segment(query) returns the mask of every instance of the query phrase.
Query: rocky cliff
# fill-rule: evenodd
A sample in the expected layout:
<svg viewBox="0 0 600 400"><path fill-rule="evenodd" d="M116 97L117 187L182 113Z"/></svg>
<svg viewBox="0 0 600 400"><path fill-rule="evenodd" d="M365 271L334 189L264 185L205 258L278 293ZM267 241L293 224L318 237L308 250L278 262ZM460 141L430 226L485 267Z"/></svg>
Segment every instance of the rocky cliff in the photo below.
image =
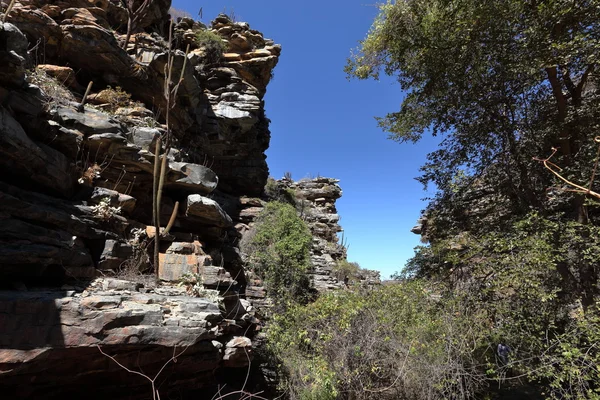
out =
<svg viewBox="0 0 600 400"><path fill-rule="evenodd" d="M171 75L183 78L166 127L167 103L163 92L167 60L170 1L153 1L126 44L127 13L119 1L17 1L0 29L0 290L0 386L9 398L110 398L149 398L150 382L121 368L107 356L152 378L172 356L184 352L169 363L156 381L163 393L184 393L200 389L210 398L223 383L230 390L239 389L252 359L253 345L262 327L245 295L246 277L236 243L241 234L234 228L242 208L239 197L261 195L268 173L264 154L270 137L262 99L282 48L249 26L219 15L209 28L185 17L173 26ZM159 283L142 273L154 269L148 254L153 245L152 210L153 155L157 142L169 129L173 132L163 193L161 220L168 221L177 201L180 205L171 232L161 241ZM91 81L91 88L82 107L85 89ZM214 45L225 50L215 56Z"/></svg>

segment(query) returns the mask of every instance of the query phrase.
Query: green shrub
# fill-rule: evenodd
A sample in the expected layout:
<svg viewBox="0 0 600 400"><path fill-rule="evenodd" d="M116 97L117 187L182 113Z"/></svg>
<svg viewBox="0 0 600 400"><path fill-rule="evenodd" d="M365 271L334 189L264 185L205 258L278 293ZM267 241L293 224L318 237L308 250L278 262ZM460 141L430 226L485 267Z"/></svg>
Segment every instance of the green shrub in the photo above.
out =
<svg viewBox="0 0 600 400"><path fill-rule="evenodd" d="M279 202L269 202L261 214L247 243L243 243L244 251L248 254L250 267L263 279L270 296L280 305L284 305L288 302L306 301L310 295L310 283L307 273L310 266L309 250L312 240L312 236L306 224L298 216L293 206Z"/></svg>
<svg viewBox="0 0 600 400"><path fill-rule="evenodd" d="M287 391L292 399L302 399L305 393L330 393L333 399L493 399L508 389L513 397L520 394L523 398L571 399L600 399L600 315L599 304L587 300L596 289L586 280L600 258L600 228L559 220L549 220L533 214L501 232L489 232L483 235L468 235L422 247L411 265L411 271L395 284L369 291L349 290L328 294L305 306L297 305L275 318L270 330L270 345L280 361L283 390ZM507 358L498 357L497 346L501 343L511 348ZM410 276L422 276L426 279L415 279Z"/></svg>
<svg viewBox="0 0 600 400"><path fill-rule="evenodd" d="M359 277L360 269L361 269L359 264L355 262L350 262L346 260L338 260L335 265L332 271L333 275L338 281L351 282L356 281Z"/></svg>
<svg viewBox="0 0 600 400"><path fill-rule="evenodd" d="M314 302L305 306L295 306L282 315L275 316L273 324L269 330L270 346L279 358L283 390L290 394L291 399L317 398L364 399L469 399L481 394L486 385L486 366L494 363L494 350L489 341L489 328L490 316L484 311L472 308L464 299L450 297L440 300L425 283L415 281L383 287L374 291L343 291L323 295ZM318 393L320 397L307 397L306 393Z"/></svg>
<svg viewBox="0 0 600 400"><path fill-rule="evenodd" d="M280 183L271 177L269 177L267 181L265 186L264 191L265 196L271 200L279 202L286 203L299 208L302 202L299 202L298 196L295 190L286 186Z"/></svg>
<svg viewBox="0 0 600 400"><path fill-rule="evenodd" d="M196 32L196 42L197 46L204 49L204 64L211 64L219 62L221 58L223 53L227 51L227 46L222 39L220 35L209 30L200 30Z"/></svg>
<svg viewBox="0 0 600 400"><path fill-rule="evenodd" d="M503 231L463 237L459 246L453 238L433 243L430 247L421 247L407 266L411 269L403 276L420 276L437 283L452 295L464 297L473 307L490 315L490 343L505 343L512 348L509 365L489 364L486 373L492 383L496 378L500 384L507 373L521 376L536 386L547 399L600 399L600 353L596 348L600 334L598 303L593 300L599 291L590 276L595 276L600 255L600 228L555 218L550 220L534 213L519 221Z"/></svg>

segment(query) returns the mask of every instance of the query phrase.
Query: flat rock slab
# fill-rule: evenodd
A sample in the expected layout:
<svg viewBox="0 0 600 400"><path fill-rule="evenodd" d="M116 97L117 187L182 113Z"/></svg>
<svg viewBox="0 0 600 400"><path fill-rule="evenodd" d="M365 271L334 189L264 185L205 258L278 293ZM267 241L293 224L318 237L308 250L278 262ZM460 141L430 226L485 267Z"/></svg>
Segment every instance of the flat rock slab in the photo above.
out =
<svg viewBox="0 0 600 400"><path fill-rule="evenodd" d="M214 171L204 166L198 164L178 162L170 162L169 166L172 172L169 174L175 176L174 182L170 179L166 186L171 186L186 189L192 189L198 192L206 194L210 193L216 189L219 181L218 177Z"/></svg>
<svg viewBox="0 0 600 400"><path fill-rule="evenodd" d="M187 197L186 216L205 224L225 228L233 225L231 217L226 213L216 201L199 195L191 195Z"/></svg>
<svg viewBox="0 0 600 400"><path fill-rule="evenodd" d="M67 107L59 106L52 109L51 114L54 120L58 122L65 127L78 130L86 135L93 135L107 133L115 133L120 134L122 130L120 124L114 120L107 114L88 107L82 112L77 111L74 107Z"/></svg>

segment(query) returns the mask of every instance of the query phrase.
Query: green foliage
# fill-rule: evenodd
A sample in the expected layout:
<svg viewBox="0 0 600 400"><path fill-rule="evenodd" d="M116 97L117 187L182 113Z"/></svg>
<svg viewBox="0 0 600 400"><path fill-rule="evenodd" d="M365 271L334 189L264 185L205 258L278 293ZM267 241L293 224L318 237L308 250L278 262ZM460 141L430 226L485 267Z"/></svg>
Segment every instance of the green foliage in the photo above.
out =
<svg viewBox="0 0 600 400"><path fill-rule="evenodd" d="M248 244L244 246L249 258L250 267L263 279L270 296L276 300L280 306L285 306L288 302L305 301L310 297L310 283L307 273L310 267L309 251L312 240L312 236L306 224L298 216L294 207L288 204L277 202L270 202L265 207L256 224L254 232Z"/></svg>
<svg viewBox="0 0 600 400"><path fill-rule="evenodd" d="M406 95L399 111L379 119L380 126L391 134L392 139L402 142L417 142L425 133L446 134L438 150L429 154L420 181L425 184L433 182L448 206L458 208L455 195L479 181L480 187L489 184L499 194L505 194L513 207L525 212L542 206L545 189L552 184L551 176L532 158L549 155L551 146L560 146L564 174L585 179L590 176L593 137L600 127L600 96L591 89L598 81L593 72L597 67L600 48L600 23L596 16L600 7L599 0L572 3L567 0L532 2L512 0L499 2L472 0L407 0L382 4L376 20L357 53L350 58L346 70L349 76L361 78L378 77L381 71L397 78ZM467 175L457 187L455 179L462 172ZM577 162L571 157L576 151Z"/></svg>
<svg viewBox="0 0 600 400"><path fill-rule="evenodd" d="M438 241L430 246L419 248L415 257L410 262L404 276L423 277L442 282L448 291L467 298L477 308L493 316L490 333L495 341L509 344L512 348L510 368L512 372L520 374L543 387L545 396L554 399L575 398L580 399L597 398L600 360L595 339L600 333L597 306L598 289L595 277L598 273L597 261L600 257L600 228L561 219L546 219L534 213L516 223L509 229L468 237L460 247L448 240ZM487 375L500 377L503 373L501 368L490 367Z"/></svg>
<svg viewBox="0 0 600 400"><path fill-rule="evenodd" d="M446 318L453 306L474 313L454 322L455 332L465 335L463 323L478 326L477 346L454 346L456 357L481 386L455 393L438 391L444 386L434 379L430 383L434 394L426 398L471 398L525 379L540 388L547 399L599 399L598 317L600 241L600 212L595 202L585 200L585 194L565 193L565 185L533 159L547 157L559 148L553 162L562 167L561 176L597 191L598 183L592 181L597 150L594 137L600 129L600 81L597 74L600 50L600 1L548 1L408 0L386 2L357 53L348 62L346 70L350 77L377 79L381 72L396 77L406 94L399 111L379 119L380 126L399 142L417 142L424 134L444 135L438 149L429 154L420 182L436 184L437 194L424 213L427 218L423 234L429 246L421 246L398 279L404 285L414 279L424 279L441 294L436 308L428 314L435 321ZM474 352L468 349L483 349L485 341L492 347L503 342L512 348L508 365L498 364L488 351ZM410 320L402 322L409 327L419 325ZM435 341L432 337L423 341L429 345ZM453 378L442 382L458 382ZM405 398L421 398L413 394Z"/></svg>
<svg viewBox="0 0 600 400"><path fill-rule="evenodd" d="M360 269L361 269L359 264L355 262L350 262L344 259L337 261L332 271L334 276L340 281L349 282L353 282L359 278Z"/></svg>
<svg viewBox="0 0 600 400"><path fill-rule="evenodd" d="M274 178L270 177L269 177L265 185L264 191L265 195L269 198L274 199L277 194L278 190L278 187L277 182Z"/></svg>
<svg viewBox="0 0 600 400"><path fill-rule="evenodd" d="M205 64L209 64L216 63L221 59L223 53L227 50L227 46L221 37L216 33L209 30L200 30L196 32L196 42L197 46L204 49L204 56Z"/></svg>
<svg viewBox="0 0 600 400"><path fill-rule="evenodd" d="M266 183L264 190L265 196L271 200L289 204L293 206L299 206L298 201L297 195L294 189L285 186L285 184L279 183L273 178L269 177Z"/></svg>
<svg viewBox="0 0 600 400"><path fill-rule="evenodd" d="M470 307L463 299L447 297L442 301L422 282L417 281L383 287L370 292L346 291L324 295L311 304L292 308L284 315L277 316L270 330L271 346L282 361L281 368L285 377L282 385L292 399L302 399L304 393L326 393L331 398L366 399L422 399L475 398L485 386L486 375L485 366L494 363L494 352L489 340L489 314Z"/></svg>

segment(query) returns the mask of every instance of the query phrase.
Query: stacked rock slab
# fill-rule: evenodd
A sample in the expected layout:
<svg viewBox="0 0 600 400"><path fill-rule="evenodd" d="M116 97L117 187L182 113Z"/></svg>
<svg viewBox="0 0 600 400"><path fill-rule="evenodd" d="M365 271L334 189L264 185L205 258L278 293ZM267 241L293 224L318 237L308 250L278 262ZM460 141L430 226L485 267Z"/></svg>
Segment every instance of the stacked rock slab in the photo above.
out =
<svg viewBox="0 0 600 400"><path fill-rule="evenodd" d="M169 123L173 136L168 158L160 215L163 228L179 202L173 229L160 241L161 286L139 274L152 268L148 255L156 233L151 225L154 154L158 138L165 135L166 105L163 94L167 46L159 33L168 30L170 1L154 1L150 10L137 26L146 32L135 33L124 47L127 14L118 1L18 1L0 28L0 388L8 398L149 398L149 383L123 370L99 350L115 357L121 363L152 376L178 351L187 350L161 374L161 393L192 391L201 388L211 398L217 385L240 373L245 377L261 325L245 296L246 278L237 244L240 196L260 194L268 174L264 153L270 137L262 99L281 49L244 23L235 23L220 15L211 30L229 44L230 53L208 64L202 47L195 43L185 62L185 39L206 28L186 18L175 25L173 76L183 77ZM200 276L198 299L192 283L177 287L185 274ZM79 104L90 80L94 83L85 107ZM137 283L104 278L118 273ZM120 91L130 96L124 101L114 101Z"/></svg>
<svg viewBox="0 0 600 400"><path fill-rule="evenodd" d="M295 193L297 205L301 215L308 225L313 235L313 241L311 249L312 281L316 290L320 292L337 289L346 288L348 284L335 276L336 263L346 260L347 250L345 243L339 243L345 239L337 237L343 230L339 223L341 218L336 209L336 202L342 195L342 190L337 179L322 177L311 179L302 179L295 182L285 178L278 182ZM361 270L360 284L367 285L375 285L379 283L379 271Z"/></svg>
<svg viewBox="0 0 600 400"><path fill-rule="evenodd" d="M343 231L339 223L340 217L336 208L336 202L342 195L342 190L337 179L323 177L307 178L297 181L284 178L271 183L274 197L286 196L285 200L294 203L299 215L307 224L313 236L313 240L310 251L311 268L310 273L312 285L317 292L323 292L347 288L347 283L337 277L335 273L336 264L341 261L345 261L347 256L346 248L337 234ZM242 209L239 215L240 221L236 226L237 231L244 233L249 232L254 222L264 207L265 201L257 199L242 199ZM251 277L246 288L246 295L258 305L269 305L267 294L260 280L256 277ZM380 283L379 271L361 270L359 278L361 285L376 285Z"/></svg>

